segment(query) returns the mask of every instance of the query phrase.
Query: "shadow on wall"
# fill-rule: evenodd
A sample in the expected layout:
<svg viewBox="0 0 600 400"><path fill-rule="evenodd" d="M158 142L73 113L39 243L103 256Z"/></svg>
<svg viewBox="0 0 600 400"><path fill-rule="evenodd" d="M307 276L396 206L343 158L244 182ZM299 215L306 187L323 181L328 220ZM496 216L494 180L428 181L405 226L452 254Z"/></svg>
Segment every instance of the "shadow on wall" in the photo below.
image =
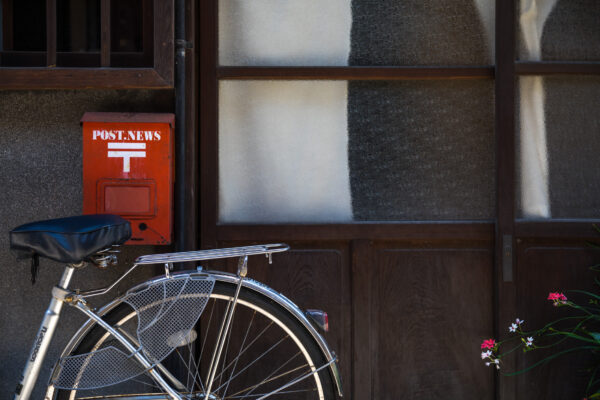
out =
<svg viewBox="0 0 600 400"><path fill-rule="evenodd" d="M9 250L8 231L14 227L30 221L80 214L82 209L82 132L79 122L84 112L173 112L173 92L169 90L151 91L129 90L112 91L104 90L84 91L0 91L0 228L0 259L2 259L3 277L0 283L0 330L4 339L0 344L0 364L13 366L0 369L0 393L8 394L14 391L43 314L50 298L50 290L58 281L63 269L60 264L44 259L40 260L38 280L33 287L30 282L30 265L28 261L17 262ZM100 271L90 266L75 275L72 287L92 288L104 286L116 278L138 255L153 252L153 247L127 247L119 257L120 265L107 271ZM68 339L84 320L67 308L64 313L64 326L60 327L49 351L48 359L55 360ZM42 398L52 365L47 361L44 365L33 398ZM128 279L128 283L140 281L155 274L153 270L141 269ZM155 251L169 251L164 246ZM103 300L94 305L101 305Z"/></svg>

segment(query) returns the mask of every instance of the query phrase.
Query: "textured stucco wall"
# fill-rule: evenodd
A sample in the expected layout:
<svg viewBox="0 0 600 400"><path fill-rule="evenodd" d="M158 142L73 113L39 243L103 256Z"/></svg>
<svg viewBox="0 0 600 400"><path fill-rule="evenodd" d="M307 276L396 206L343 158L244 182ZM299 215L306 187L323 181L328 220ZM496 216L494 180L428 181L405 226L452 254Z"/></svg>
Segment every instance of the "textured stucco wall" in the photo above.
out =
<svg viewBox="0 0 600 400"><path fill-rule="evenodd" d="M17 262L9 250L8 233L11 228L29 221L75 215L82 212L82 136L79 121L84 112L173 112L173 91L153 91L125 90L119 91L95 90L91 91L0 91L0 259L2 274L0 282L0 366L0 399L8 399L12 396L43 314L50 298L50 290L57 282L64 268L59 264L42 258L37 282L33 287L30 282L30 265L28 261ZM125 270L138 255L155 251L170 251L168 247L135 246L124 249L118 266L108 271L101 271L91 265L75 274L72 287L93 288L105 286ZM64 311L64 322L70 325L60 326L49 352L49 359L56 359L68 339L83 321L76 311L67 307ZM43 383L47 382L53 363L46 361L32 399L43 399ZM129 280L130 284L156 274L152 269L138 270ZM107 300L99 300L94 305L102 305ZM126 289L130 285L126 284L118 290Z"/></svg>

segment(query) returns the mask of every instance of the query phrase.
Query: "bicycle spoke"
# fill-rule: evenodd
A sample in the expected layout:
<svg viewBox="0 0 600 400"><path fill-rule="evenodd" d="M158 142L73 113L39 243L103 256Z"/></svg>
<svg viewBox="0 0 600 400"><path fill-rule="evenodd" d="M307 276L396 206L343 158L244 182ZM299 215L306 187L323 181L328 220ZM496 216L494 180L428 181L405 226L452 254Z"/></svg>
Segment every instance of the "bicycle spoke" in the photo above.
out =
<svg viewBox="0 0 600 400"><path fill-rule="evenodd" d="M240 354L238 351L238 355L235 359L235 363L232 368L231 373L227 382L227 386L226 386L224 391L222 397L225 397L230 384L238 362L239 360ZM245 343L256 315L256 311L255 310L250 321L244 337L242 342L240 346L240 352L244 347ZM224 370L220 373L223 374Z"/></svg>
<svg viewBox="0 0 600 400"><path fill-rule="evenodd" d="M216 301L212 301L210 316L209 314L209 319L207 323L207 327L202 344L200 353L198 357L198 364L195 363L196 371L194 377L194 382L198 382L203 392L205 392L205 388L202 381L201 376L200 366L202 357L210 328L212 319L214 313L215 305Z"/></svg>
<svg viewBox="0 0 600 400"><path fill-rule="evenodd" d="M318 390L315 388L311 389L295 390L285 391L281 391L273 394L273 396L286 394L299 393L315 392ZM264 396L269 393L263 393L259 394L255 394L248 396L249 395L239 396L229 396L225 398L223 398L224 400L229 399L233 399L258 398Z"/></svg>
<svg viewBox="0 0 600 400"><path fill-rule="evenodd" d="M246 393L247 396L251 394L255 389L266 383L274 381L280 378L295 372L306 367L309 367L308 364L304 364L280 374L274 377L268 378L256 384L241 390L234 394L235 395L239 395L242 393L247 392L249 393ZM294 378L295 380L298 376ZM303 375L298 375L301 376Z"/></svg>
<svg viewBox="0 0 600 400"><path fill-rule="evenodd" d="M192 392L193 388L190 388L190 375L192 375L191 366L192 354L190 346L188 344L188 352L190 353L188 362L186 363L182 354L180 353L179 348L176 348L175 351L181 361L186 367L187 374L185 387L188 391Z"/></svg>
<svg viewBox="0 0 600 400"><path fill-rule="evenodd" d="M301 354L301 352L298 352L287 361L277 368L270 374L261 382L255 385L253 389L248 392L248 394L252 393L255 389L264 384L277 379L282 376L287 374L287 372L283 374L280 374L274 377L274 375L278 373L281 370L288 364L298 357L297 356ZM308 364L305 364L295 369L296 370L305 366L308 366Z"/></svg>
<svg viewBox="0 0 600 400"><path fill-rule="evenodd" d="M170 379L169 384L182 399L227 400L291 399L331 400L331 382L327 376L317 372L328 365L319 354L319 350L308 335L302 335L303 326L289 316L283 308L253 292L243 289L238 308L232 316L231 302L238 294L234 285L220 284L210 296L208 304L204 303L204 311L194 327L195 331L186 340L171 346L171 354L160 360L161 364L156 365L159 376L153 377L146 372L131 379L111 386L90 390L59 390L56 400L72 399L91 400L102 399L125 400L170 400L169 394L158 383L166 376ZM127 306L119 308L113 319L119 322L119 327L133 333L137 327L136 313ZM114 343L114 339L95 332L82 348L83 352L106 347ZM207 393L205 377L207 373L213 383L211 391ZM168 304L157 304L152 306L165 312ZM156 337L158 344L163 343L158 331ZM186 308L181 306L179 311L185 316ZM65 392L72 397L64 397ZM223 326L224 317L227 323Z"/></svg>
<svg viewBox="0 0 600 400"><path fill-rule="evenodd" d="M219 373L218 377L219 380L217 385L221 385L222 376L224 371L223 369L223 365L225 364L227 357L228 350L231 338L231 334L234 330L233 331L234 321L233 316L232 314L231 324L229 328L228 332L226 332L227 336L225 348L223 354L223 360L221 368L221 373ZM235 309L233 309L231 313L235 313ZM216 380L217 378L215 378L215 382Z"/></svg>
<svg viewBox="0 0 600 400"><path fill-rule="evenodd" d="M273 324L273 322L270 322L254 339L250 342L246 348L239 352L238 356L228 364L228 365L225 369L225 371L238 359L266 332Z"/></svg>
<svg viewBox="0 0 600 400"><path fill-rule="evenodd" d="M236 374L233 377L230 381L234 379L247 369L265 356L269 353L285 340L290 337L287 335L281 339L273 345L262 354L258 357L248 364L241 370ZM222 387L223 386L216 388L215 392L218 392Z"/></svg>

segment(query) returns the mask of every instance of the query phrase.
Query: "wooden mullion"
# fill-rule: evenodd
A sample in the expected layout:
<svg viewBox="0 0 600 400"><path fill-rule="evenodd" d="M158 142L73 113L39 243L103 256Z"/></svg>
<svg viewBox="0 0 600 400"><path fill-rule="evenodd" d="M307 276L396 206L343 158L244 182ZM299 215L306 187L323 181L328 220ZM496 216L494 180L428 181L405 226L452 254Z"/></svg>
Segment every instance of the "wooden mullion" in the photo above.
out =
<svg viewBox="0 0 600 400"><path fill-rule="evenodd" d="M199 20L200 40L199 48L200 64L200 73L199 86L202 94L199 99L200 155L199 165L200 171L200 223L200 244L202 248L208 248L216 246L217 242L218 194L218 111L218 84L216 67L217 63L217 33L218 29L217 20L217 1L213 0L199 1L199 10L200 16Z"/></svg>
<svg viewBox="0 0 600 400"><path fill-rule="evenodd" d="M174 80L174 10L173 1L154 0L153 4L154 18L154 34L153 38L154 48L154 68L164 80L173 84Z"/></svg>
<svg viewBox="0 0 600 400"><path fill-rule="evenodd" d="M399 80L422 79L490 79L494 77L494 68L490 66L421 66L373 67L357 67L353 66L339 67L316 66L310 67L241 67L223 66L217 68L217 78L222 79L228 79L259 80L263 79L274 80L280 79L285 80Z"/></svg>
<svg viewBox="0 0 600 400"><path fill-rule="evenodd" d="M57 9L56 0L46 0L46 65L49 67L55 67L57 62Z"/></svg>
<svg viewBox="0 0 600 400"><path fill-rule="evenodd" d="M111 49L111 7L110 0L101 0L101 63L101 67L110 67L111 63L110 57Z"/></svg>
<svg viewBox="0 0 600 400"><path fill-rule="evenodd" d="M153 36L154 34L154 25L153 0L143 0L142 5L143 12L142 25L142 29L143 33L142 38L142 50L144 57L144 66L153 66L154 44Z"/></svg>
<svg viewBox="0 0 600 400"><path fill-rule="evenodd" d="M3 31L2 33L3 41L3 50L13 50L14 46L13 35L14 35L13 14L13 0L1 0L3 5L2 16L2 27L0 27Z"/></svg>
<svg viewBox="0 0 600 400"><path fill-rule="evenodd" d="M197 84L197 66L196 49L192 47L186 54L186 108L185 112L186 120L186 157L185 174L188 178L188 186L186 191L185 206L188 214L186 228L186 236L189 240L186 244L187 248L198 249L199 241L198 217L199 201L198 178L199 174L198 167L199 150L198 145L198 133L197 93L199 92ZM191 43L195 43L196 33L197 12L196 7L197 2L194 0L186 0L186 20L185 24L186 30L185 38Z"/></svg>
<svg viewBox="0 0 600 400"><path fill-rule="evenodd" d="M374 277L376 269L371 267L374 263L371 252L371 243L366 240L352 240L350 250L351 255L352 297L352 361L351 392L349 398L354 399L373 399L373 376L377 366L373 364L373 357L378 324L376 318L377 313L373 312L373 290L375 282Z"/></svg>
<svg viewBox="0 0 600 400"><path fill-rule="evenodd" d="M495 91L496 177L496 209L494 283L493 309L494 321L494 337L501 340L505 335L504 327L514 318L517 305L516 301L515 266L516 262L514 229L515 207L515 103L516 95L515 80L516 28L515 24L517 0L496 0L496 21L495 42L496 54ZM517 398L516 380L496 374L496 399L501 400L511 400ZM515 371L516 357L505 361L505 369Z"/></svg>
<svg viewBox="0 0 600 400"><path fill-rule="evenodd" d="M562 74L569 75L573 74L580 75L600 75L600 62L554 62L515 62L515 70L518 75L553 75Z"/></svg>

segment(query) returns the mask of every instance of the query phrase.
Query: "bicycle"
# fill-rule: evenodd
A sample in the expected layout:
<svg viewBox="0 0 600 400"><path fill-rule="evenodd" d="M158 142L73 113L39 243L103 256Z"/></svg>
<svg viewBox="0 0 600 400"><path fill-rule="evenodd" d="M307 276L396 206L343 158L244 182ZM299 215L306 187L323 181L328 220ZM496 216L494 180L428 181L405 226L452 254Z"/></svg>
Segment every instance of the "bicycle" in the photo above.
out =
<svg viewBox="0 0 600 400"><path fill-rule="evenodd" d="M18 400L29 399L52 337L56 330L63 304L67 304L89 317L66 346L52 372L45 399L166 399L202 399L206 400L283 398L328 400L343 396L337 359L319 332L327 328L326 314L315 310L303 312L291 301L267 286L247 277L249 255L265 255L272 263L272 254L290 249L284 243L140 256L131 267L108 287L86 291L68 289L74 273L90 263L106 268L117 263L115 249L131 236L130 223L118 216L105 214L81 216L35 222L19 226L10 232L11 250L32 258L32 280L35 276L39 256L66 263L62 278L52 291L52 298L39 329L14 398ZM164 274L134 287L97 310L88 305L90 299L110 292L136 267L153 264L164 264ZM173 272L174 263L221 259L239 257L237 274L205 270L200 266L190 271Z"/></svg>

